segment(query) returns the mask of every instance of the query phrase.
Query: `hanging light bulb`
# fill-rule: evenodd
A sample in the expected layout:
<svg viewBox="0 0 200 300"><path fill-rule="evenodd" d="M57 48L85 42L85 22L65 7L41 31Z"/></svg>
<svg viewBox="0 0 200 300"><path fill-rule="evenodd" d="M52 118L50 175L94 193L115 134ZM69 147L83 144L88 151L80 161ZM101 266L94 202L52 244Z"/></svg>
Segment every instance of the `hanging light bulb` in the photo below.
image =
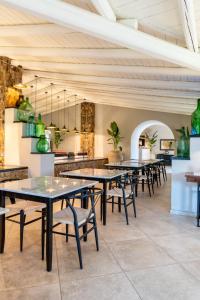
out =
<svg viewBox="0 0 200 300"><path fill-rule="evenodd" d="M75 106L74 110L75 114L75 125L74 130L73 130L75 134L78 134L79 132L77 128L76 123L77 119L76 121L77 113L76 109L77 107L76 101L77 99L77 95L73 95L75 96Z"/></svg>
<svg viewBox="0 0 200 300"><path fill-rule="evenodd" d="M55 129L56 128L55 124L52 123L52 97L53 83L51 83L51 122L49 126L47 128L51 130L51 129Z"/></svg>
<svg viewBox="0 0 200 300"><path fill-rule="evenodd" d="M69 101L68 99L67 104L68 108L67 109L68 118L67 119L67 129L66 133L70 133L69 124L69 109L70 109L69 105Z"/></svg>
<svg viewBox="0 0 200 300"><path fill-rule="evenodd" d="M56 127L55 132L56 133L60 133L61 131L59 127L59 122L60 124L59 120L60 122L59 114L60 116L59 105L60 96L57 96L58 110L58 114L57 112L58 116L58 127Z"/></svg>
<svg viewBox="0 0 200 300"><path fill-rule="evenodd" d="M66 111L65 113L66 105L66 90L62 91L64 92L64 107L63 111L64 117L64 124L62 129L60 130L65 133L67 132L66 124L65 126L66 122Z"/></svg>

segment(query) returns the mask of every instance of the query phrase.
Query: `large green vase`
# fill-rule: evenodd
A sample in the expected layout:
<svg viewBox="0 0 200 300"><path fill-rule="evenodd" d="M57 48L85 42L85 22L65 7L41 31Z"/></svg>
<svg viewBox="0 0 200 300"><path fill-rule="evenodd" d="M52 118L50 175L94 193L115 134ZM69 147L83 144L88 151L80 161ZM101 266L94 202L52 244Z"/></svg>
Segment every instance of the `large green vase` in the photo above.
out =
<svg viewBox="0 0 200 300"><path fill-rule="evenodd" d="M29 99L27 96L21 103L17 111L17 119L20 121L27 122L29 118L29 117L33 116L34 118L34 111L32 106L29 101Z"/></svg>
<svg viewBox="0 0 200 300"><path fill-rule="evenodd" d="M189 158L190 154L190 143L189 138L187 138L183 136L181 136L177 141L177 156L180 157L185 158Z"/></svg>
<svg viewBox="0 0 200 300"><path fill-rule="evenodd" d="M45 136L46 135L41 135L36 145L36 148L39 153L47 153L49 149L49 143Z"/></svg>
<svg viewBox="0 0 200 300"><path fill-rule="evenodd" d="M40 136L45 134L45 125L42 120L41 113L40 115L39 113L38 118L36 125L36 137L40 137Z"/></svg>
<svg viewBox="0 0 200 300"><path fill-rule="evenodd" d="M192 131L191 130L192 135L199 135L200 133L200 99L198 99L197 102L197 106L196 110L192 113L191 123Z"/></svg>

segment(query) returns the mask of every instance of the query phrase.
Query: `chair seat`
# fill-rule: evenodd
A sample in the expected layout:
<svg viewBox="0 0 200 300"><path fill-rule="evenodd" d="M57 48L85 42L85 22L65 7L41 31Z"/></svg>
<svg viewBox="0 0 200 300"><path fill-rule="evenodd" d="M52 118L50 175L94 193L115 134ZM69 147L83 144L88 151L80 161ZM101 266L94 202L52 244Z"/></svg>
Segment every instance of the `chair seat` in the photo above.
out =
<svg viewBox="0 0 200 300"><path fill-rule="evenodd" d="M107 195L113 197L119 197L123 198L123 192L121 188L118 188L114 187L114 188L107 191ZM130 197L131 193L132 193L131 190L132 189L127 188L125 190L124 188L125 196L126 198Z"/></svg>
<svg viewBox="0 0 200 300"><path fill-rule="evenodd" d="M34 212L38 210L43 210L41 209L46 208L46 204L42 203L34 202L35 201L30 201L22 200L24 201L19 201L14 204L8 205L7 208L13 213L20 213L21 210L23 210L26 215Z"/></svg>
<svg viewBox="0 0 200 300"><path fill-rule="evenodd" d="M0 207L0 215L5 214L9 212L9 209Z"/></svg>
<svg viewBox="0 0 200 300"><path fill-rule="evenodd" d="M64 209L55 213L54 212L53 218L55 221L64 224L73 225L74 223L74 217L72 211L69 207L68 207ZM89 209L80 208L78 207L74 207L75 210L77 215L78 224L79 226L85 223L89 215L90 211ZM91 219L94 217L94 213L93 212L90 216L90 220Z"/></svg>

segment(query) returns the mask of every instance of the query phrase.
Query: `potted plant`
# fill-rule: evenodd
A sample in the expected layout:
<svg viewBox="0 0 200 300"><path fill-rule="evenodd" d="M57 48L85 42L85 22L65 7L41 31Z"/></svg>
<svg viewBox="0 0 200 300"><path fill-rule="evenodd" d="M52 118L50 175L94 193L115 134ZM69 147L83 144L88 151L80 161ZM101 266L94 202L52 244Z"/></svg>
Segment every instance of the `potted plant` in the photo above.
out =
<svg viewBox="0 0 200 300"><path fill-rule="evenodd" d="M64 139L63 136L63 134L59 132L55 132L54 135L54 140L53 141L55 145L55 146L57 150L59 146Z"/></svg>
<svg viewBox="0 0 200 300"><path fill-rule="evenodd" d="M185 158L189 158L190 152L190 136L188 126L186 129L184 126L179 129L176 129L176 131L180 133L180 135L177 141L177 156L180 157Z"/></svg>
<svg viewBox="0 0 200 300"><path fill-rule="evenodd" d="M145 139L147 143L147 147L150 149L151 157L151 159L152 157L153 159L152 154L153 156L152 151L155 146L157 142L158 134L156 130L153 134L154 135L151 135L146 132L145 133Z"/></svg>
<svg viewBox="0 0 200 300"><path fill-rule="evenodd" d="M110 137L109 138L107 141L111 144L113 145L113 150L111 150L108 154L108 158L109 162L118 162L123 160L122 149L123 148L119 145L122 139L119 128L116 122L114 121L110 123L110 128L107 129L107 132Z"/></svg>

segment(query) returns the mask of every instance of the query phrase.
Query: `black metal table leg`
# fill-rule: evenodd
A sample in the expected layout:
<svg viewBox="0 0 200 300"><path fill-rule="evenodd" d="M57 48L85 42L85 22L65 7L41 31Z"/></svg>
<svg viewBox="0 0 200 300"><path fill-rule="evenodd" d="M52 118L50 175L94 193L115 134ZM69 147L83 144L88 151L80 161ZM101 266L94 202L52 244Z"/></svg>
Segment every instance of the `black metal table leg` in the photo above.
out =
<svg viewBox="0 0 200 300"><path fill-rule="evenodd" d="M52 241L53 243L52 236L52 231L53 213L53 205L51 200L50 198L47 202L46 217L46 260L47 270L49 273L52 269Z"/></svg>
<svg viewBox="0 0 200 300"><path fill-rule="evenodd" d="M106 208L107 189L107 182L105 181L103 181L103 191L102 200L103 204L102 202L103 208L102 207L103 213L103 225L106 225L106 210L107 206Z"/></svg>
<svg viewBox="0 0 200 300"><path fill-rule="evenodd" d="M197 189L197 217L196 215L197 221L197 227L199 227L200 212L200 185L198 182Z"/></svg>
<svg viewBox="0 0 200 300"><path fill-rule="evenodd" d="M5 236L5 214L1 214L3 215L0 215L0 253L3 253L4 252ZM5 208L5 196L4 192L0 192L0 207Z"/></svg>
<svg viewBox="0 0 200 300"><path fill-rule="evenodd" d="M88 209L88 198L87 195L88 197L87 191L83 191L83 208ZM83 233L84 235L87 231L87 224L83 226ZM87 236L88 235L84 236L83 240L86 242L87 240Z"/></svg>

